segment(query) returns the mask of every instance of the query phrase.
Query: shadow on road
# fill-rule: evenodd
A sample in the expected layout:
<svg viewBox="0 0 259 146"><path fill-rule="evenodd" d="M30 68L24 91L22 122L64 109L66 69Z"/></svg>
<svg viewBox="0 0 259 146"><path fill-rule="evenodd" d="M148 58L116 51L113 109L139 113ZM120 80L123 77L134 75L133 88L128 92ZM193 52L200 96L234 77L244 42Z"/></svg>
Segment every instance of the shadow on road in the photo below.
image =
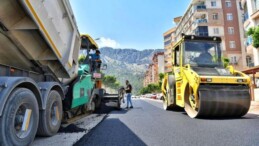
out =
<svg viewBox="0 0 259 146"><path fill-rule="evenodd" d="M255 114L251 114L249 113L244 116L242 117L201 117L195 119L204 120L242 120L255 119L259 119L259 116ZM186 112L184 112L181 114L188 116Z"/></svg>
<svg viewBox="0 0 259 146"><path fill-rule="evenodd" d="M122 122L118 119L106 119L96 127L93 129L86 135L77 142L74 146L97 146L101 145L118 146L146 146L146 144L135 134Z"/></svg>

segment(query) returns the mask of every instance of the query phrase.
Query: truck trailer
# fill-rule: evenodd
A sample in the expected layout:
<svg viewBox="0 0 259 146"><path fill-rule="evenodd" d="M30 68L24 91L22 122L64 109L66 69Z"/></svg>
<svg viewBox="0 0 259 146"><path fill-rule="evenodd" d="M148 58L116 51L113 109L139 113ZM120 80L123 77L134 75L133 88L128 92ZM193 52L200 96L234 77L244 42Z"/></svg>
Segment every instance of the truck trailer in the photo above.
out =
<svg viewBox="0 0 259 146"><path fill-rule="evenodd" d="M89 59L80 65L78 61L80 50L86 50L89 54L89 51L98 49L97 45L89 35L80 35L77 26L73 12L70 5L69 0L8 0L1 0L0 3L0 146L14 145L24 146L29 145L33 142L35 135L50 136L56 134L61 124L62 119L66 119L75 116L81 112L92 111L100 105L99 89L97 88L98 78L93 76L94 74L98 76L98 72L91 72L91 67L89 63Z"/></svg>

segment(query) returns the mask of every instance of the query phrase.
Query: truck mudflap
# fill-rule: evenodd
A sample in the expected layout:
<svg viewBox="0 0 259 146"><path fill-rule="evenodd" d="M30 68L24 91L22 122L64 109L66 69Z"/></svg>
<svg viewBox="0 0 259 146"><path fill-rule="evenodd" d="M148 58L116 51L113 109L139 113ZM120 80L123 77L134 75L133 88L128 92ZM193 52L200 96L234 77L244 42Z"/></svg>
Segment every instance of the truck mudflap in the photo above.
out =
<svg viewBox="0 0 259 146"><path fill-rule="evenodd" d="M200 117L241 117L245 115L248 111L250 106L250 96L249 87L247 86L239 85L241 86L229 85L201 85L199 88L199 101L198 106L194 107L189 103L194 102L189 96L189 100L185 100L185 109L188 115L193 118Z"/></svg>

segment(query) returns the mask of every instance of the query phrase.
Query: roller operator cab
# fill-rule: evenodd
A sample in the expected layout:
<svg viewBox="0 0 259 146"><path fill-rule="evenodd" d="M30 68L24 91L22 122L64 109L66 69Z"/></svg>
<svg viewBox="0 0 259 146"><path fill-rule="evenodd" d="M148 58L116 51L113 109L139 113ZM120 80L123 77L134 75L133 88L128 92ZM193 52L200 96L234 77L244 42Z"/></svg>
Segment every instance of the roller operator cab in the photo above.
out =
<svg viewBox="0 0 259 146"><path fill-rule="evenodd" d="M173 62L172 72L165 75L162 86L163 98L163 106L165 110L179 108L184 108L187 113L191 118L202 117L240 117L244 115L248 112L250 105L250 94L249 92L250 78L246 75L239 71L235 70L232 66L228 66L224 61L224 57L222 56L221 43L221 37L209 37L191 36L183 35L183 38L172 47L172 64Z"/></svg>

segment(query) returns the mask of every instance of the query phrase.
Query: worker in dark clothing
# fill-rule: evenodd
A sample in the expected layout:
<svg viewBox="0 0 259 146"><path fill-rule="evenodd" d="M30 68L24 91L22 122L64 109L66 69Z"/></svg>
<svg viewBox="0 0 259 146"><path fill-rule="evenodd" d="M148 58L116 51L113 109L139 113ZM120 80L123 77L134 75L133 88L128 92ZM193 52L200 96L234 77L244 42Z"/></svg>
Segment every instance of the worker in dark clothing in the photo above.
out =
<svg viewBox="0 0 259 146"><path fill-rule="evenodd" d="M128 80L126 80L126 88L125 88L127 100L127 107L125 108L128 108L130 103L130 109L131 108L133 108L131 97L132 87Z"/></svg>

